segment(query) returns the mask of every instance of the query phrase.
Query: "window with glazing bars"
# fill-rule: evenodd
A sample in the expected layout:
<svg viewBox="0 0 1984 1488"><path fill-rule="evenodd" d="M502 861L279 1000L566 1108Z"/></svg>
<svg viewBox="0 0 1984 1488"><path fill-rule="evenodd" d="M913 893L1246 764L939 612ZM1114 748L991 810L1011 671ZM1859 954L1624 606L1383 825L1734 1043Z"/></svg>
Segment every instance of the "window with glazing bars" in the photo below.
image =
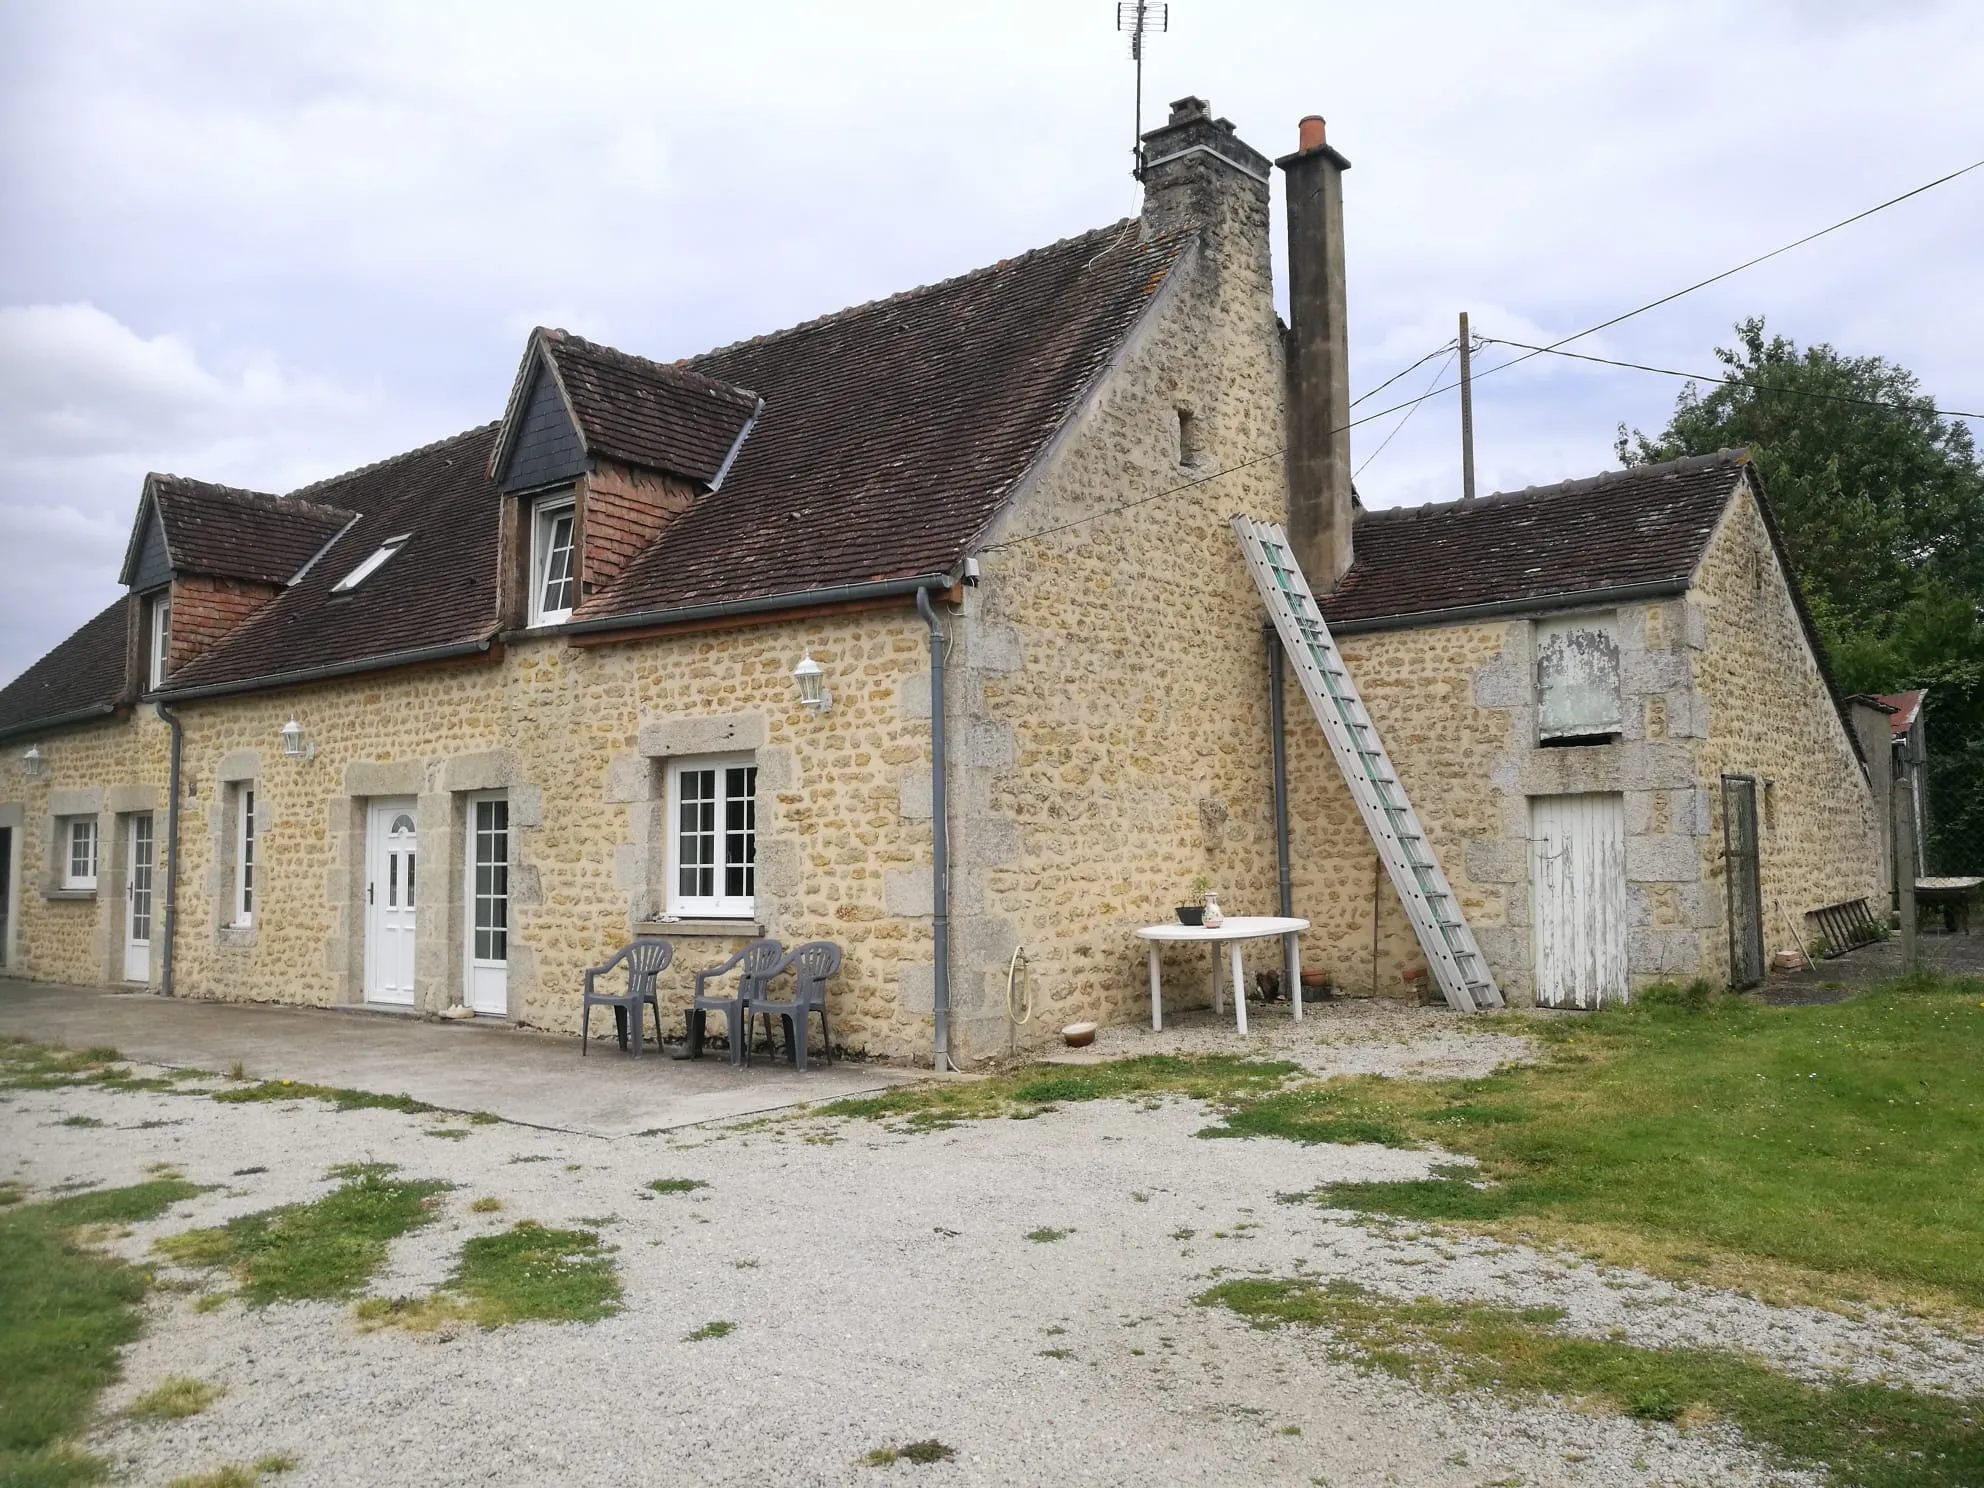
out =
<svg viewBox="0 0 1984 1488"><path fill-rule="evenodd" d="M508 856L508 798L480 798L472 801L473 957L477 962L500 963L507 962Z"/></svg>
<svg viewBox="0 0 1984 1488"><path fill-rule="evenodd" d="M671 767L669 814L672 823L669 910L674 914L746 918L755 914L755 809L756 765L746 759L680 760Z"/></svg>

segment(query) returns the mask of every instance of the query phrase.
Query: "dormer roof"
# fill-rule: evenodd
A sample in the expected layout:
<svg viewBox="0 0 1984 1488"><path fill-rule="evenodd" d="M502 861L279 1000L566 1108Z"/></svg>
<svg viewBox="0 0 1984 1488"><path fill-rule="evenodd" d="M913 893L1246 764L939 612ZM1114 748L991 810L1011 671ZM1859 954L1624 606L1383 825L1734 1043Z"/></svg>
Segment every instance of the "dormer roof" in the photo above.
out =
<svg viewBox="0 0 1984 1488"><path fill-rule="evenodd" d="M539 327L532 332L497 437L489 471L508 490L536 483L531 475L515 472L511 465L527 435L561 414L584 458L603 457L646 469L672 474L709 488L718 487L763 403L756 393L682 366L656 362L593 343L562 330ZM544 473L554 479L572 472L555 468Z"/></svg>
<svg viewBox="0 0 1984 1488"><path fill-rule="evenodd" d="M175 475L147 474L119 582L147 587L159 555L156 548L148 555L148 543L162 544L163 565L171 575L194 574L274 585L286 585L355 517L353 512L310 500L231 487Z"/></svg>

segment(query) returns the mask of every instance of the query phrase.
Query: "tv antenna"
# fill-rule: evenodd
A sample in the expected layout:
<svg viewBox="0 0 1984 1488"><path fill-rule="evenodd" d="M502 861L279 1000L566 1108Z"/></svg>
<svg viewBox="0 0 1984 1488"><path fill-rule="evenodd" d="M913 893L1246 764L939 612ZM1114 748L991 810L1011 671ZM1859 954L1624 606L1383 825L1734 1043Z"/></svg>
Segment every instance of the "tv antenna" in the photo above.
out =
<svg viewBox="0 0 1984 1488"><path fill-rule="evenodd" d="M1145 41L1147 36L1168 32L1168 4L1160 0L1119 0L1117 7L1117 30L1129 35L1130 54L1136 70L1135 103L1135 132L1133 136L1133 177L1141 182L1144 176L1144 160L1141 121L1142 76Z"/></svg>

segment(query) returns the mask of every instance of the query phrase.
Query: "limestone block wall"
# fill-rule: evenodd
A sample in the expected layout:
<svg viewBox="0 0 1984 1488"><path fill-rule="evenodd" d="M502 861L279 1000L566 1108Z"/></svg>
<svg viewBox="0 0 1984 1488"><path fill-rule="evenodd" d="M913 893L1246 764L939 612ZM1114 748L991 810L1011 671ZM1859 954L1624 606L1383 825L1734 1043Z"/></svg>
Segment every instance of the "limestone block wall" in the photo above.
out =
<svg viewBox="0 0 1984 1488"><path fill-rule="evenodd" d="M1698 747L1702 783L1713 788L1723 773L1747 773L1758 780L1760 873L1766 948L1787 948L1786 914L1799 921L1799 934L1812 933L1802 915L1818 906L1865 895L1880 909L1886 834L1871 788L1804 635L1756 500L1745 487L1724 516L1703 557L1690 598L1701 618L1705 641L1695 657L1696 683L1707 705L1709 727ZM1721 792L1710 791L1711 829L1701 840L1700 876L1723 891ZM1706 946L1705 975L1727 976L1727 935Z"/></svg>
<svg viewBox="0 0 1984 1488"><path fill-rule="evenodd" d="M39 980L88 984L122 982L126 855L131 813L154 812L158 913L162 916L167 862L164 850L169 730L147 709L34 739L16 738L0 750L0 814L17 827L7 973ZM96 890L61 890L56 837L56 820L75 814L97 818L99 867ZM45 760L45 779L29 780L20 759L31 743L38 743ZM151 980L157 979L162 935L154 933Z"/></svg>
<svg viewBox="0 0 1984 1488"><path fill-rule="evenodd" d="M1226 519L1235 510L1281 521L1286 504L1280 459L1259 459L1282 444L1283 367L1268 278L1266 196L1242 187L1161 293L1142 325L1023 494L987 535L980 583L953 622L954 1049L971 1056L1051 1039L1070 1020L1147 1017L1148 975L1137 926L1170 919L1203 873L1230 914L1274 914L1276 898L1263 616ZM1208 999L1205 951L1167 954L1167 1001L1185 1007ZM1023 947L1036 997L1032 1024L1015 1030L1005 1016L1008 974L1014 949ZM1253 965L1279 966L1278 943L1249 948ZM921 774L904 780L903 799L928 791ZM1191 444L1181 448L1179 414L1190 415Z"/></svg>

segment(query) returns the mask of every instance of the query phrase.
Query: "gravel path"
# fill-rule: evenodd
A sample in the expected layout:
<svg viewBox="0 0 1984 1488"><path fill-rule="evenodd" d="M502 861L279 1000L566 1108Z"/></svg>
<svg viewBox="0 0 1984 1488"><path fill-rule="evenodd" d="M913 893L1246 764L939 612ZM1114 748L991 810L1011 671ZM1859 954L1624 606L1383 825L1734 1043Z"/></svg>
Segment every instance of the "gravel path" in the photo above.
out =
<svg viewBox="0 0 1984 1488"><path fill-rule="evenodd" d="M347 1307L307 1303L196 1312L193 1293L158 1292L108 1411L174 1373L223 1383L229 1392L200 1416L162 1424L109 1423L96 1440L141 1485L281 1451L300 1460L282 1484L878 1484L1426 1484L1789 1484L1725 1430L1673 1428L1552 1405L1434 1396L1330 1362L1314 1334L1260 1331L1193 1300L1216 1270L1346 1275L1384 1291L1563 1305L1579 1331L1740 1346L1815 1377L1837 1368L1984 1393L1979 1350L1906 1325L1879 1326L1662 1282L1491 1242L1439 1240L1274 1198L1335 1180L1423 1176L1440 1154L1193 1138L1206 1116L1193 1102L1080 1104L1036 1118L903 1135L869 1123L801 1119L613 1141L488 1124L455 1141L425 1135L446 1119L83 1089L15 1093L0 1109L0 1174L43 1192L63 1183L132 1184L161 1161L214 1188L112 1244L138 1260L158 1235L326 1192L330 1164L374 1159L456 1183L438 1223L399 1242L377 1292L401 1295L440 1282L464 1239L523 1219L598 1226L618 1247L627 1307L607 1322L423 1335L357 1331ZM1492 1053L1448 1021L1414 1034L1415 1009L1399 1021L1339 1019L1306 1057L1444 1067ZM956 1460L935 1467L860 1465L869 1449L930 1438L956 1448ZM659 1177L704 1179L695 1193L652 1196L641 1186ZM729 1337L690 1343L684 1335L715 1319L736 1324ZM470 1213L479 1196L502 1199L501 1213ZM71 1114L101 1119L99 1129L57 1125ZM1025 1238L1044 1226L1069 1232L1050 1244Z"/></svg>

